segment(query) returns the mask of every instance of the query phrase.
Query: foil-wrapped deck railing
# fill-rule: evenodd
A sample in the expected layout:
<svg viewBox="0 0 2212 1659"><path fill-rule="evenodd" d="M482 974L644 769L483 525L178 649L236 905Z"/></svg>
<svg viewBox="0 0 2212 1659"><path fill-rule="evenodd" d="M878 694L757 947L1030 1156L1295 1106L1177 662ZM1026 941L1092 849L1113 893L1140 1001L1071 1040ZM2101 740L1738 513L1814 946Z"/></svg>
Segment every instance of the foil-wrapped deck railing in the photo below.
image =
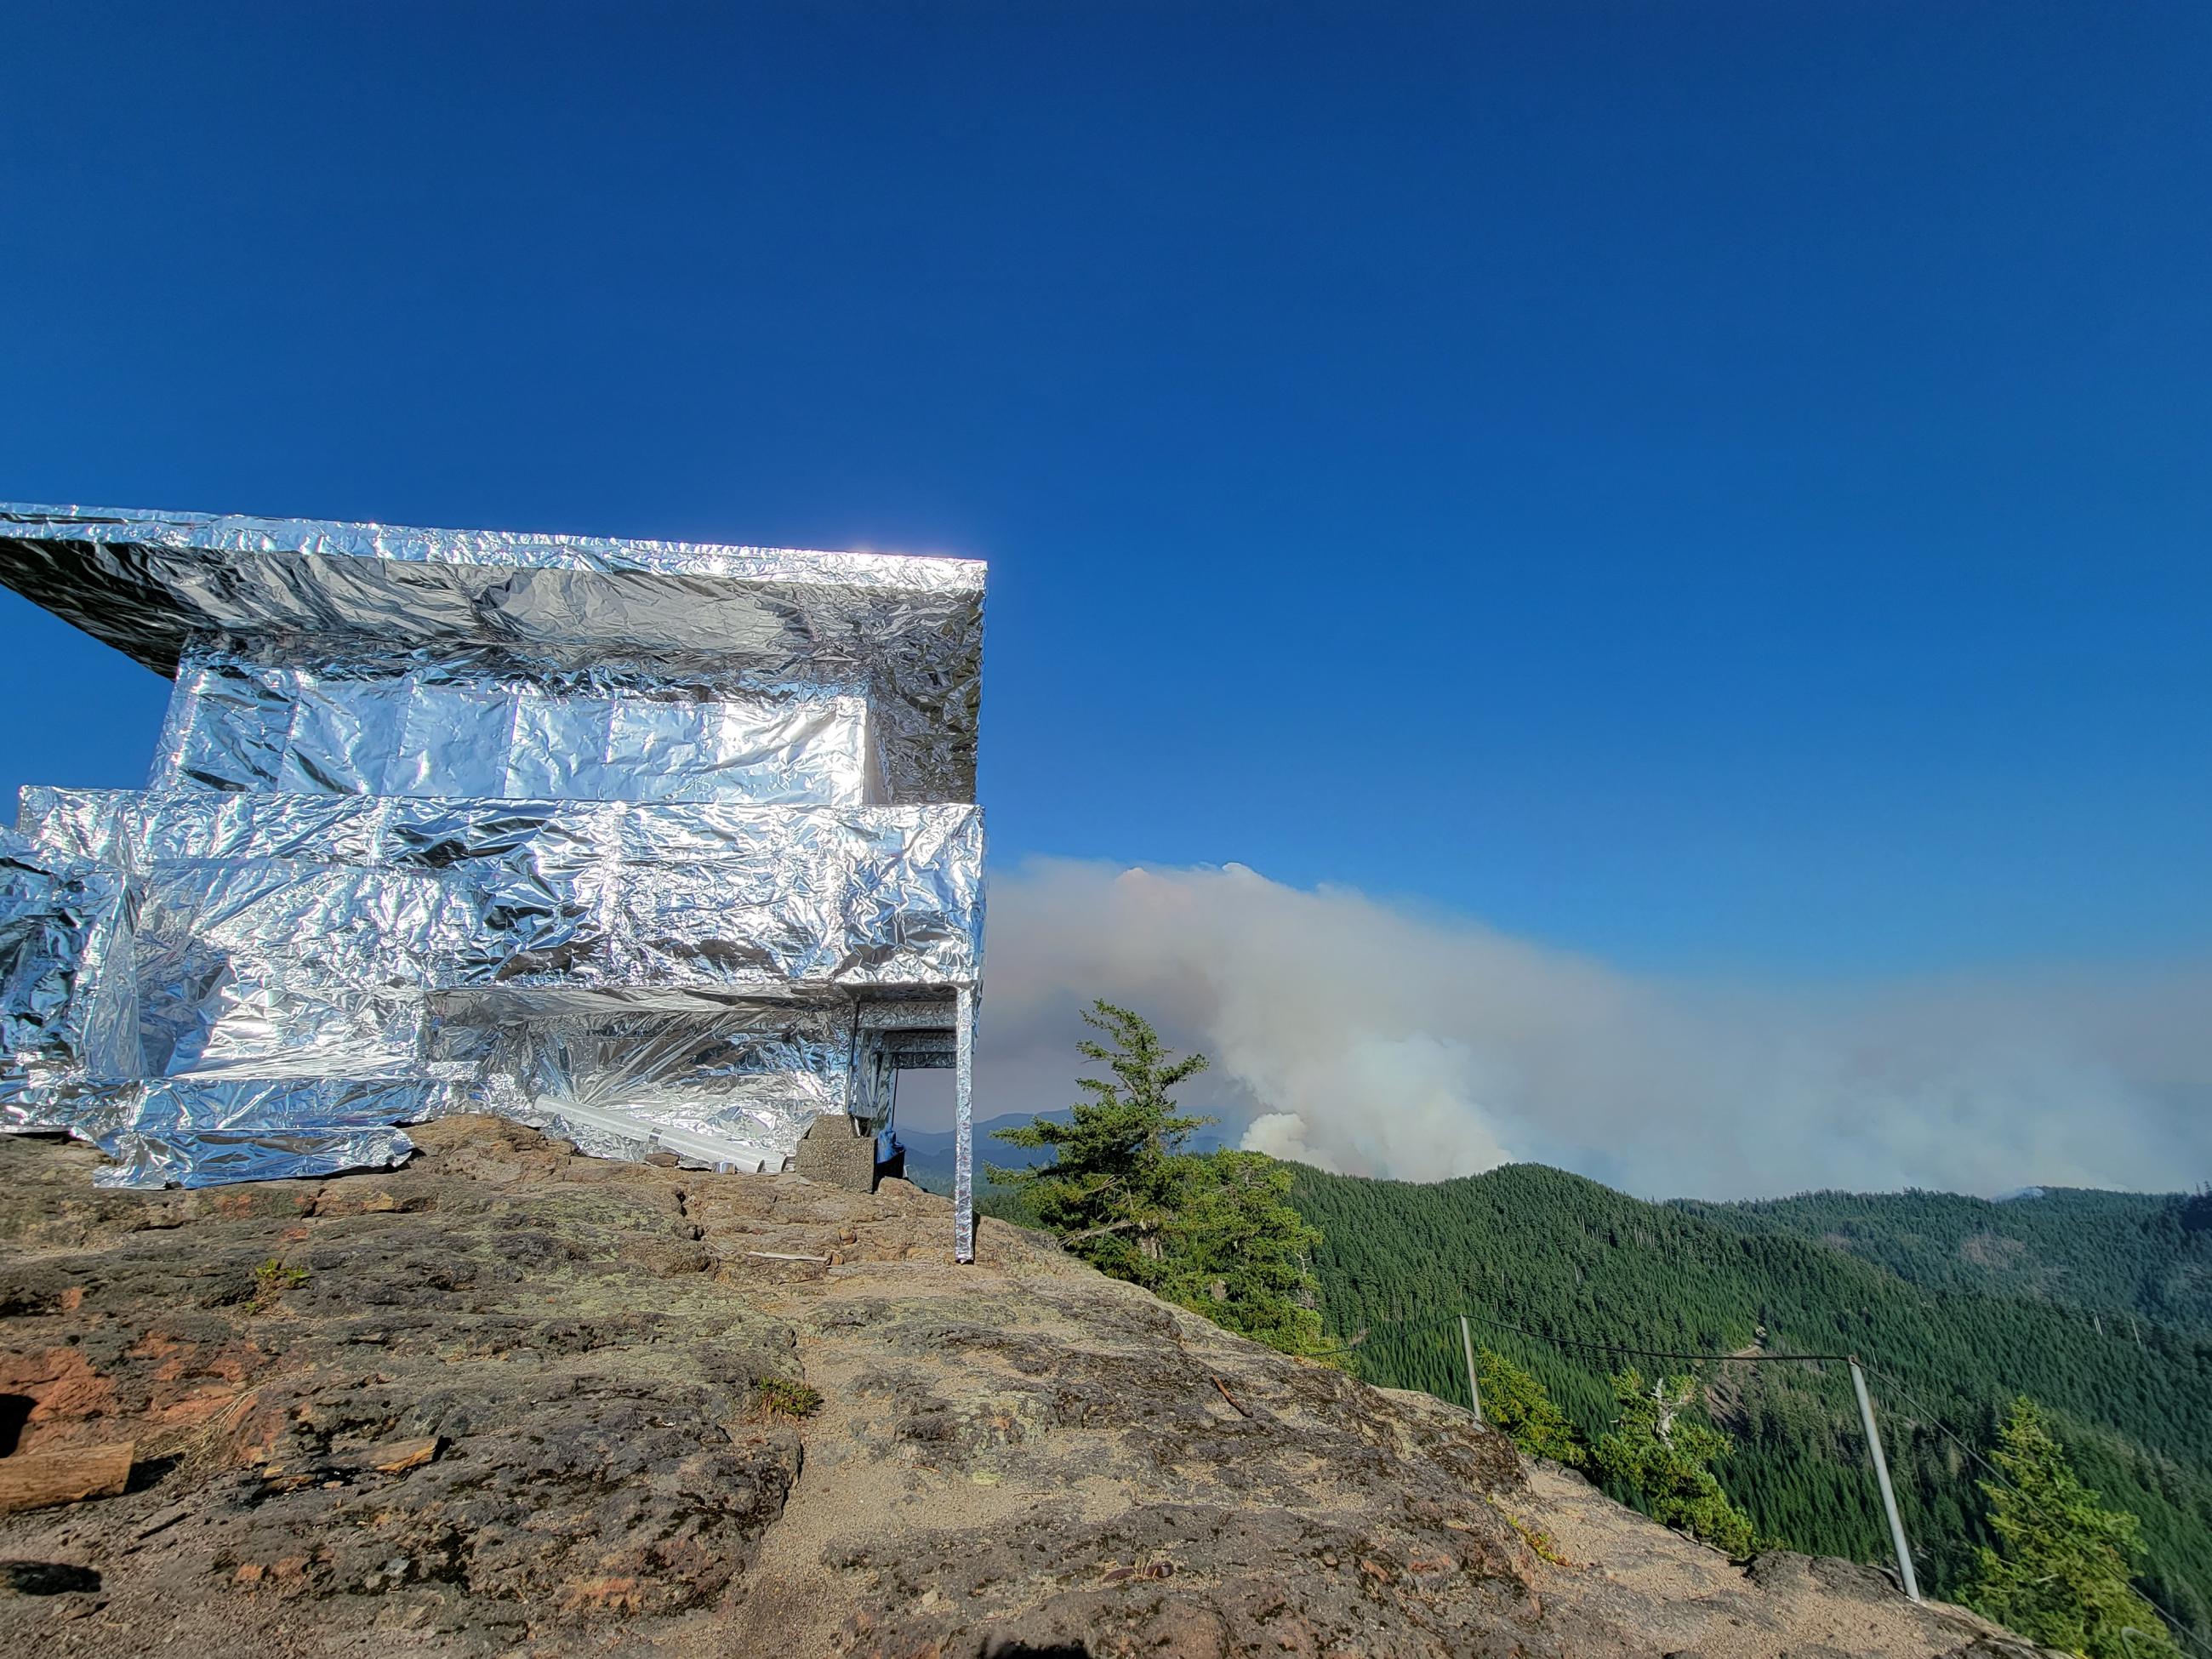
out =
<svg viewBox="0 0 2212 1659"><path fill-rule="evenodd" d="M166 979L191 986L275 975L291 984L429 990L491 986L776 994L786 988L955 986L975 979L982 908L981 811L972 806L808 808L360 797L61 791L33 787L23 793L18 824L33 847L58 859L116 866L135 878L141 986L163 995L145 969L176 958Z"/></svg>
<svg viewBox="0 0 2212 1659"><path fill-rule="evenodd" d="M145 792L25 789L16 835L0 845L0 1127L69 1129L111 1153L105 1182L194 1184L378 1164L407 1154L404 1121L475 1109L542 1125L592 1152L777 1171L821 1118L890 1140L898 1071L953 1066L963 1154L983 911L981 815L972 803L982 568L968 562L0 507L0 577L177 680ZM972 1255L968 1156L959 1158L956 1253Z"/></svg>

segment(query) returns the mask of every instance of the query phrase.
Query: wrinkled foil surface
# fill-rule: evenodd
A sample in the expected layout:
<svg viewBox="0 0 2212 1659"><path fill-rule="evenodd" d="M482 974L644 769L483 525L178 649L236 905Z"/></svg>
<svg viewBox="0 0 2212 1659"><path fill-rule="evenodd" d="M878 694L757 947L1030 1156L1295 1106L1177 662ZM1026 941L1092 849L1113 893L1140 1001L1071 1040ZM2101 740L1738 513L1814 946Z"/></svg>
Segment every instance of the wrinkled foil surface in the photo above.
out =
<svg viewBox="0 0 2212 1659"><path fill-rule="evenodd" d="M197 641L258 641L272 650L350 640L453 651L457 671L474 650L543 653L587 676L595 658L635 671L643 684L676 693L700 683L839 688L864 697L892 802L974 802L984 567L975 561L79 507L0 504L0 580L166 676L175 676Z"/></svg>
<svg viewBox="0 0 2212 1659"><path fill-rule="evenodd" d="M120 871L85 859L46 854L14 833L0 830L0 1130L69 1129L89 1078L127 1076L137 1054L135 1000L124 981L102 975L103 965L133 954L128 885Z"/></svg>
<svg viewBox="0 0 2212 1659"><path fill-rule="evenodd" d="M24 790L16 834L0 843L0 1128L70 1130L103 1146L115 1184L202 1183L386 1164L408 1153L402 1122L486 1109L546 1127L592 1152L778 1170L817 1118L843 1113L866 1134L888 1128L897 1070L961 1059L981 966L983 834L973 795L983 570L973 562L61 508L0 507L0 579L176 680L145 791Z"/></svg>

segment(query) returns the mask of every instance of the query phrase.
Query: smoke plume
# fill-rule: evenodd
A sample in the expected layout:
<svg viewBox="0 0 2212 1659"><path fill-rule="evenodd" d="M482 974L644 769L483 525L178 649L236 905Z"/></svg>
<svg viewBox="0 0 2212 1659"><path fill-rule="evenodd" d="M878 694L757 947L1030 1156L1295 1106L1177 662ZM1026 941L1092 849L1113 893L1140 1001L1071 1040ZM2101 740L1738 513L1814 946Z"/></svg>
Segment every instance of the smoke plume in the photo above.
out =
<svg viewBox="0 0 2212 1659"><path fill-rule="evenodd" d="M1455 918L1424 915L1342 889L1295 890L1244 868L1125 869L1090 862L1036 860L993 878L989 974L976 1083L980 1117L1064 1106L1073 1098L1079 1009L1098 996L1144 1012L1177 1047L1203 1048L1215 1066L1185 1092L1188 1106L1219 1114L1247 1146L1343 1172L1424 1181L1477 1172L1512 1158L1555 1163L1647 1195L1746 1196L1827 1186L1879 1190L1911 1185L1987 1194L2031 1183L2173 1188L2212 1176L2212 968L2042 976L1964 975L1829 991L1774 991L1638 975Z"/></svg>

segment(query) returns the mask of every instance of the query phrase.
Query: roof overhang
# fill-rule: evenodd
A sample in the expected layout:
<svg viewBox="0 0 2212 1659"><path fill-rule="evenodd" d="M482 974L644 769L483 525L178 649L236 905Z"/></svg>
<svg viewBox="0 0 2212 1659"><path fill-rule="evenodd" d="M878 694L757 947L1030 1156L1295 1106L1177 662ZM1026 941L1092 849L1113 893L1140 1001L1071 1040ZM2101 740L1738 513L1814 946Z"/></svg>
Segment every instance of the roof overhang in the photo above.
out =
<svg viewBox="0 0 2212 1659"><path fill-rule="evenodd" d="M762 676L868 687L891 742L927 749L907 770L932 779L931 799L972 799L986 565L971 560L83 507L0 504L0 581L165 676L193 635L350 636L422 645L445 641L709 657Z"/></svg>

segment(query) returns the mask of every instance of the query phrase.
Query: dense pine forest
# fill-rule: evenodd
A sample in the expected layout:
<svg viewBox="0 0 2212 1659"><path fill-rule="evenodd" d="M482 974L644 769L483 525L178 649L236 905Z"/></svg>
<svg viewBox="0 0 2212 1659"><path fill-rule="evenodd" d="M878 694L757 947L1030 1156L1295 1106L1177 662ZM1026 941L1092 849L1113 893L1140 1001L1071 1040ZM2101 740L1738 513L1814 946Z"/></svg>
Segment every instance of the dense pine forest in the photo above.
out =
<svg viewBox="0 0 2212 1659"><path fill-rule="evenodd" d="M1368 1379L1466 1400L1456 1315L1474 1315L1478 1340L1531 1370L1587 1434L1603 1429L1613 1402L1604 1376L1626 1362L1561 1341L1698 1353L1856 1353L1868 1363L1922 1583L1939 1595L1961 1583L1986 1532L1977 1468L1938 1424L1985 1452L2006 1401L2024 1392L2046 1406L2084 1479L2142 1520L2150 1557L2145 1587L2201 1633L2212 1636L2212 1331L2208 1331L2207 1200L2063 1192L1998 1204L1929 1194L1867 1197L1828 1194L1753 1205L1650 1204L1543 1165L1516 1164L1476 1177L1421 1185L1297 1172L1292 1200L1324 1237L1317 1259L1327 1328ZM1698 1367L1639 1361L1644 1371L1698 1370L1709 1415L1738 1443L1719 1475L1764 1536L1794 1548L1882 1562L1888 1548L1846 1370L1840 1364L1726 1362Z"/></svg>
<svg viewBox="0 0 2212 1659"><path fill-rule="evenodd" d="M2212 1334L2212 1193L2164 1195L2045 1188L2021 1197L1997 1201L1929 1192L1873 1194L1821 1191L1780 1200L1725 1204L1675 1200L1675 1206L1745 1231L1790 1234L1824 1241L1923 1286L2030 1297L2108 1315L2146 1316L2185 1330Z"/></svg>

